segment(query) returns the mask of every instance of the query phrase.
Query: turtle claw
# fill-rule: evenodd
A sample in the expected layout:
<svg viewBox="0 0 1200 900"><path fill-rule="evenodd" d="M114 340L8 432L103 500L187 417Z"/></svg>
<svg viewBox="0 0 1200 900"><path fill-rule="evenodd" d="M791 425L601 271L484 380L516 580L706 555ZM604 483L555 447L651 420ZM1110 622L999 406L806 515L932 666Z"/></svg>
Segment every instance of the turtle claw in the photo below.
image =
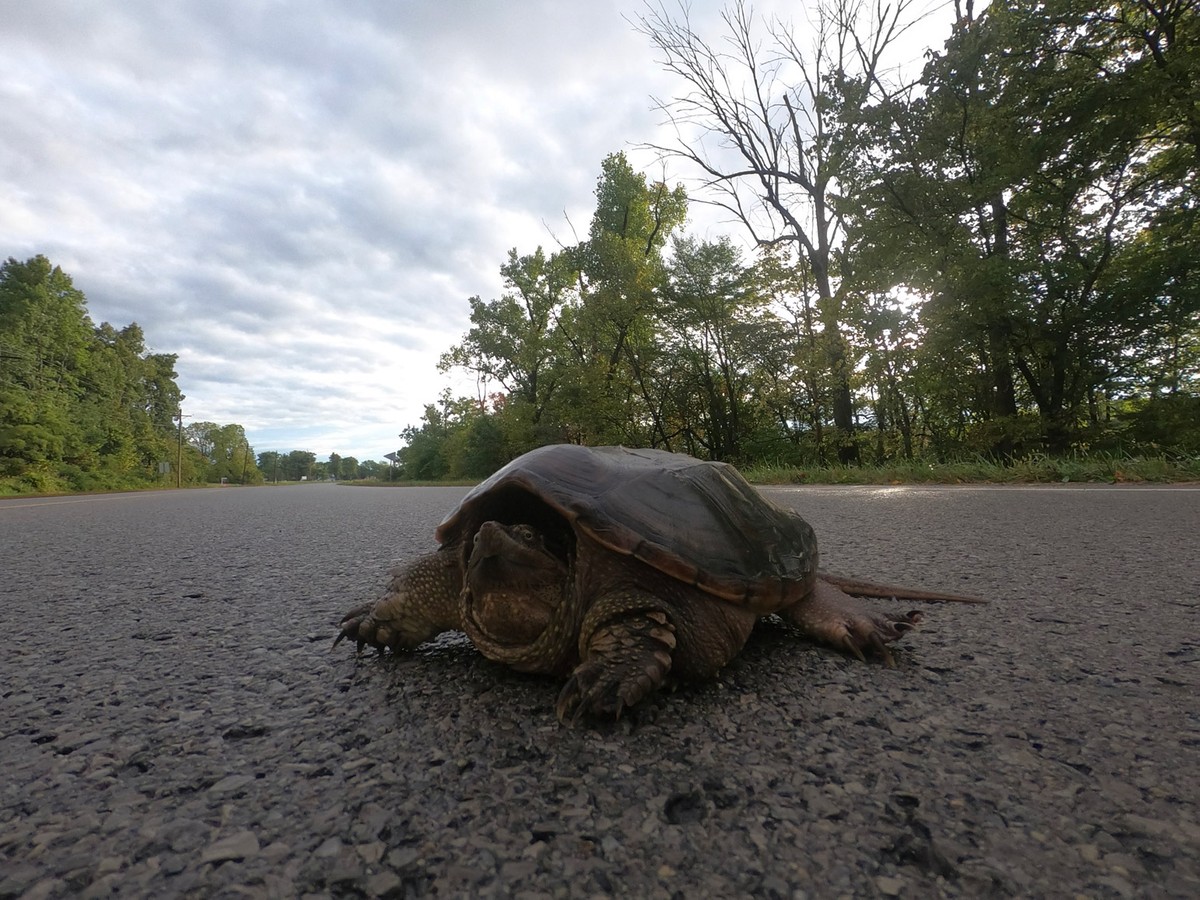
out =
<svg viewBox="0 0 1200 900"><path fill-rule="evenodd" d="M595 679L588 679L586 672L581 673L578 669L571 677L561 690L556 702L556 714L560 724L571 725L576 724L587 707L598 699L598 693L595 688ZM588 680L592 680L591 686L584 684Z"/></svg>
<svg viewBox="0 0 1200 900"><path fill-rule="evenodd" d="M851 655L855 657L860 661L866 663L866 658L862 651L849 632L847 632L842 642L842 648Z"/></svg>
<svg viewBox="0 0 1200 900"><path fill-rule="evenodd" d="M869 637L869 642L874 654L880 657L887 668L895 668L895 661L890 651L877 631L872 631Z"/></svg>
<svg viewBox="0 0 1200 900"><path fill-rule="evenodd" d="M862 662L866 662L868 656L879 658L886 668L896 668L896 662L888 644L898 640L917 627L922 617L920 612L913 611L898 617L877 615L865 612L846 615L843 621L836 623L834 627L842 633L841 641L832 642Z"/></svg>
<svg viewBox="0 0 1200 900"><path fill-rule="evenodd" d="M885 614L877 612L829 582L819 579L811 594L799 603L781 613L785 619L800 627L809 637L840 650L865 663L869 657L878 658L887 668L894 668L896 663L888 644L898 640L918 626L924 617L916 610L901 614Z"/></svg>
<svg viewBox="0 0 1200 900"><path fill-rule="evenodd" d="M623 681L619 670L597 660L580 664L561 691L556 703L556 713L560 723L574 725L586 714L618 721L624 710L635 703L653 688L650 678L646 675L632 682Z"/></svg>
<svg viewBox="0 0 1200 900"><path fill-rule="evenodd" d="M339 624L341 630L332 643L331 649L335 648L344 640L348 638L354 640L357 646L356 652L360 653L367 643L374 643L371 639L374 635L376 629L371 612L375 603L366 603L352 609L345 614Z"/></svg>
<svg viewBox="0 0 1200 900"><path fill-rule="evenodd" d="M389 648L395 652L412 649L441 632L461 627L458 603L462 577L453 558L444 551L438 551L421 557L409 564L392 570L392 579L383 595L377 600L361 604L347 611L338 623L340 631L333 641L333 647L348 639L355 642L357 654L369 645L382 653Z"/></svg>
<svg viewBox="0 0 1200 900"><path fill-rule="evenodd" d="M396 650L403 648L403 644L399 634L380 621L374 614L376 603L367 603L349 611L340 622L341 631L334 640L331 649L336 647L345 639L354 640L356 647L356 654L361 654L365 647L369 646L376 649L380 656L389 648Z"/></svg>
<svg viewBox="0 0 1200 900"><path fill-rule="evenodd" d="M674 628L664 612L650 610L630 614L595 629L590 638L586 657L576 668L559 694L555 711L562 724L575 724L584 714L618 721L622 714L663 684L672 664L672 652L676 645Z"/></svg>

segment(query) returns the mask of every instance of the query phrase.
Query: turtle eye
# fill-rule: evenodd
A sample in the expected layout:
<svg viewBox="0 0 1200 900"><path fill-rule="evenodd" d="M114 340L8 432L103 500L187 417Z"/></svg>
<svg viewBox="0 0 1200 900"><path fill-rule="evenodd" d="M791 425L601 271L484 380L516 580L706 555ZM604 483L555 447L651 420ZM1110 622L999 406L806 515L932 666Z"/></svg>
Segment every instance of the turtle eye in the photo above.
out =
<svg viewBox="0 0 1200 900"><path fill-rule="evenodd" d="M516 528L516 532L519 538L524 542L528 544L534 543L535 535L532 529L528 526L521 525Z"/></svg>

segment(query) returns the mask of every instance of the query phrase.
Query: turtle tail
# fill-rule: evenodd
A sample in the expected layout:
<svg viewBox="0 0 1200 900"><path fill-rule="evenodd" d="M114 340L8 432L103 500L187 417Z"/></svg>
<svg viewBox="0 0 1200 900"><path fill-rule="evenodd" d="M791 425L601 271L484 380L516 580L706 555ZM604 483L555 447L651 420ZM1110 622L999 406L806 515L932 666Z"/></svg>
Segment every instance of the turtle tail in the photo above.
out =
<svg viewBox="0 0 1200 900"><path fill-rule="evenodd" d="M985 604L990 601L979 597L878 583L851 577L837 575L821 570L817 576L822 580L837 587L846 593L858 597L864 597L931 602L951 602L977 604Z"/></svg>

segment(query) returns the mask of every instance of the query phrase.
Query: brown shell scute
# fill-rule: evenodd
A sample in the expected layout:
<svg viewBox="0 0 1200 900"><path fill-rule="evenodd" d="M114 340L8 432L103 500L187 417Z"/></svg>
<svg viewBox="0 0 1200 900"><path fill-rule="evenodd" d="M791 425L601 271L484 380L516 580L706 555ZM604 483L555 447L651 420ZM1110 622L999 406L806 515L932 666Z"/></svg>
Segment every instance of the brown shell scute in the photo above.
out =
<svg viewBox="0 0 1200 900"><path fill-rule="evenodd" d="M658 450L557 445L540 448L514 460L468 494L458 508L438 527L437 538L443 543L471 535L488 518L505 517L521 491L560 514L579 533L617 554L636 557L663 573L726 600L769 612L791 603L806 592L818 565L815 533L803 519L768 502L733 467Z"/></svg>

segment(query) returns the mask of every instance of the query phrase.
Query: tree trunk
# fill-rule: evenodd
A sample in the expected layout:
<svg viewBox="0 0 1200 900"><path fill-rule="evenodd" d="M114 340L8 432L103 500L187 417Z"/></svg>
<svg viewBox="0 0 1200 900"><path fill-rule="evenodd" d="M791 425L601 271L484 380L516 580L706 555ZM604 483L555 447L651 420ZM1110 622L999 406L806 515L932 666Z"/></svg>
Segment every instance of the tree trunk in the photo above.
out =
<svg viewBox="0 0 1200 900"><path fill-rule="evenodd" d="M857 462L859 458L858 448L855 440L854 407L850 381L850 369L846 342L841 332L837 303L834 297L828 271L823 261L810 257L809 261L812 266L818 291L818 306L824 331L825 349L831 377L831 403L835 429L834 434L838 459L843 465Z"/></svg>

